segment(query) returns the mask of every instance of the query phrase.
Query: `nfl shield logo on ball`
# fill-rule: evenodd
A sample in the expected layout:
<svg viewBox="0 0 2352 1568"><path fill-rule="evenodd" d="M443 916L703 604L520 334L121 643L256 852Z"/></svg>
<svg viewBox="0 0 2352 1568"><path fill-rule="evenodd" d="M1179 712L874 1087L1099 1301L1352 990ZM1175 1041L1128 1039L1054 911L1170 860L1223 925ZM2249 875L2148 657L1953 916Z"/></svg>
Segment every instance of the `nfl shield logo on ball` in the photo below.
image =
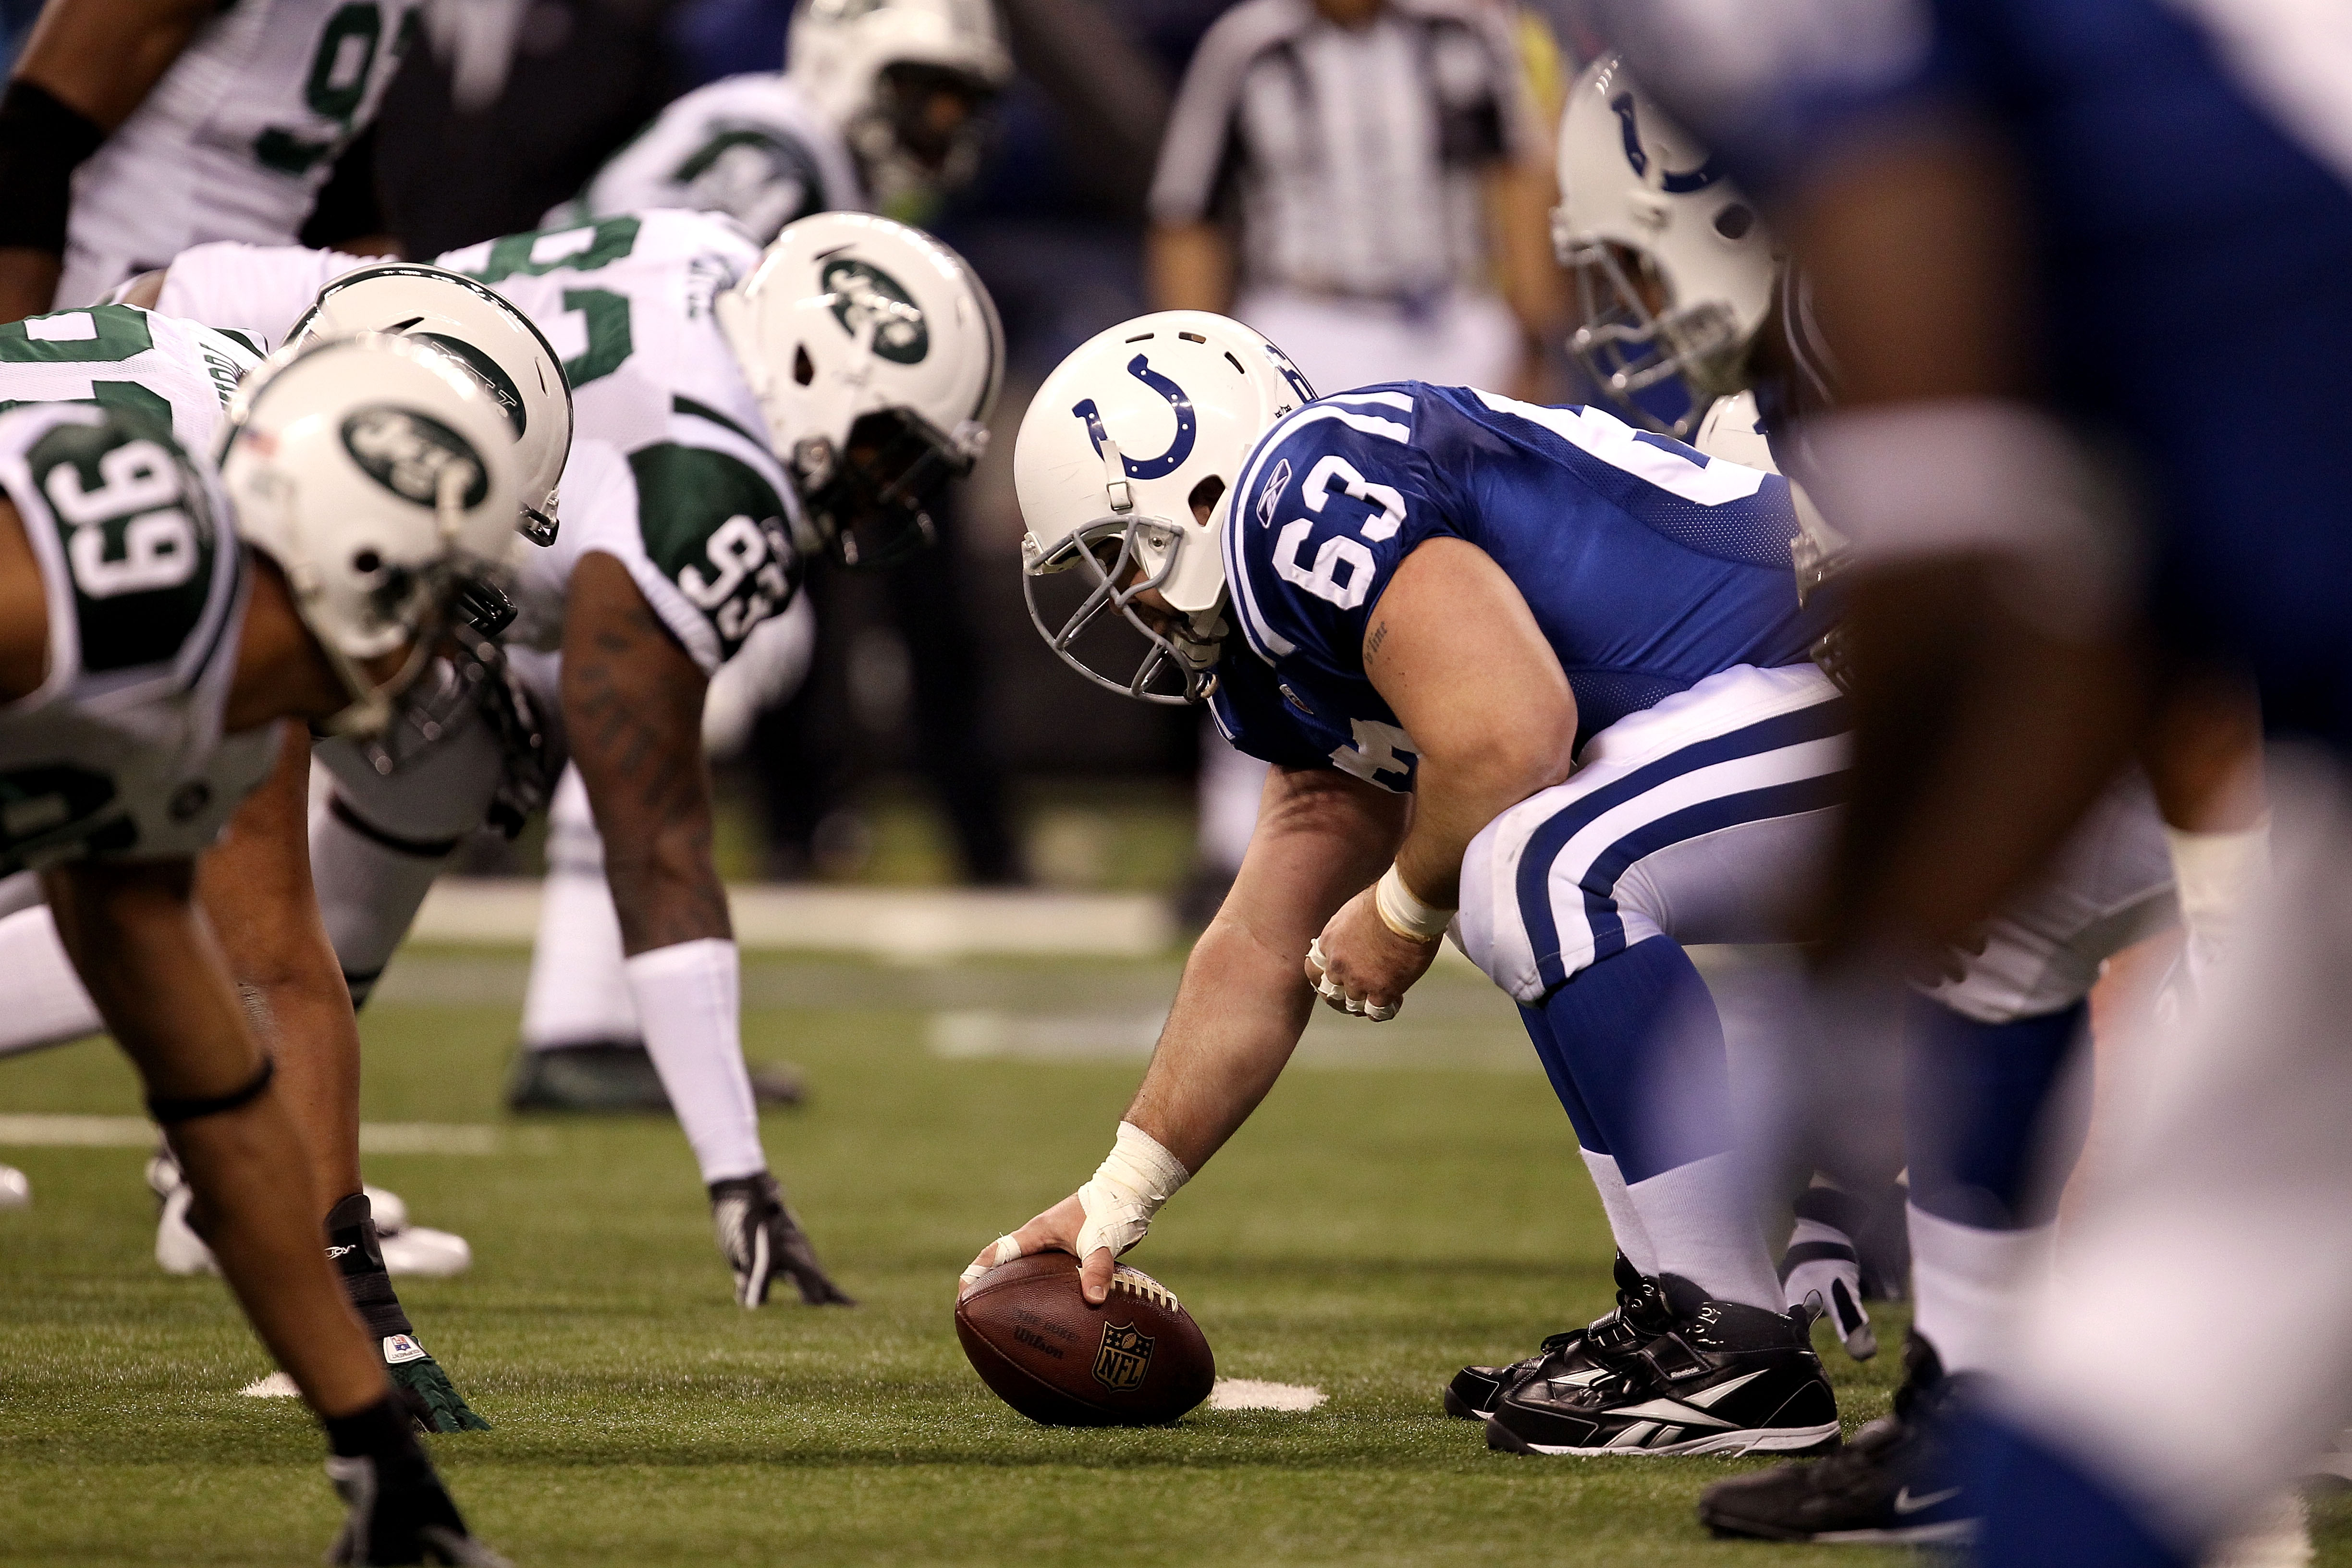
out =
<svg viewBox="0 0 2352 1568"><path fill-rule="evenodd" d="M1107 1324L1093 1371L1096 1378L1115 1393L1129 1393L1141 1386L1148 1371L1155 1341L1139 1331L1133 1325Z"/></svg>

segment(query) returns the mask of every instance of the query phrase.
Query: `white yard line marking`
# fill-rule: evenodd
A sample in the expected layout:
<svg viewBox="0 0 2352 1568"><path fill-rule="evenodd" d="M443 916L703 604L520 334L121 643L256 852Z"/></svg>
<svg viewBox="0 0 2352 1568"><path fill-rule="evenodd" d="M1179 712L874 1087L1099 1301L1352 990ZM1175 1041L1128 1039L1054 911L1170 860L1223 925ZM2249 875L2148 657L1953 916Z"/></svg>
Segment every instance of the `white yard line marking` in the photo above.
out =
<svg viewBox="0 0 2352 1568"><path fill-rule="evenodd" d="M1217 1379L1207 1404L1213 1410L1266 1410L1307 1413L1325 1404L1329 1397L1319 1387L1247 1379Z"/></svg>
<svg viewBox="0 0 2352 1568"><path fill-rule="evenodd" d="M535 1129L512 1136L495 1124L363 1123L359 1131L362 1153L486 1156L511 1151L537 1152L547 1139L530 1135ZM158 1141L155 1127L143 1118L54 1114L50 1115L0 1115L0 1146L148 1148Z"/></svg>
<svg viewBox="0 0 2352 1568"><path fill-rule="evenodd" d="M299 1391L290 1377L283 1372L278 1372L251 1383L238 1391L242 1396L258 1398L299 1398Z"/></svg>

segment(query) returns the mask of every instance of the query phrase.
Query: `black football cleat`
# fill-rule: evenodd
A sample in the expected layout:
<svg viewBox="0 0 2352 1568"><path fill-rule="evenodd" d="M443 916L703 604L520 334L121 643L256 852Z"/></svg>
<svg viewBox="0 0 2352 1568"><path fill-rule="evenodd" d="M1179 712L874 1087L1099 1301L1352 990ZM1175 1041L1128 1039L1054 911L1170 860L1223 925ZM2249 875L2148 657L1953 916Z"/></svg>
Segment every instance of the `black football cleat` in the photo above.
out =
<svg viewBox="0 0 2352 1568"><path fill-rule="evenodd" d="M593 1114L665 1113L672 1107L649 1053L640 1040L605 1040L538 1049L519 1047L508 1088L508 1109L517 1112L551 1111ZM767 1064L750 1067L754 1101L761 1105L796 1107L805 1102L805 1080L800 1069L789 1064Z"/></svg>
<svg viewBox="0 0 2352 1568"><path fill-rule="evenodd" d="M1657 1280L1641 1275L1621 1251L1616 1255L1617 1308L1583 1328L1554 1333L1541 1342L1535 1355L1504 1366L1463 1366L1444 1392L1444 1407L1449 1415L1463 1419L1490 1420L1496 1401L1512 1387L1536 1374L1559 1375L1601 1363L1612 1356L1629 1354L1672 1326L1672 1316Z"/></svg>
<svg viewBox="0 0 2352 1568"><path fill-rule="evenodd" d="M1894 1414L1868 1425L1841 1451L1813 1464L1782 1466L1715 1483L1703 1493L1698 1508L1700 1521L1718 1535L1827 1544L1966 1544L1974 1535L1977 1511L1941 1438L1941 1421L1962 1378L1944 1377L1932 1346L1914 1333L1905 1348L1906 1380L1895 1395Z"/></svg>
<svg viewBox="0 0 2352 1568"><path fill-rule="evenodd" d="M799 1226L772 1173L763 1172L755 1176L723 1180L709 1186L718 1245L734 1274L737 1301L751 1309L765 1304L772 1283L780 1276L792 1280L805 1304L851 1306L856 1302L826 1276L806 1235Z"/></svg>
<svg viewBox="0 0 2352 1568"><path fill-rule="evenodd" d="M1486 1428L1488 1446L1502 1452L1552 1456L1815 1453L1836 1447L1840 1431L1831 1386L1810 1344L1808 1320L1747 1305L1709 1300L1691 1282L1668 1274L1659 1280L1672 1313L1672 1326L1630 1352L1577 1371L1532 1376L1500 1396Z"/></svg>

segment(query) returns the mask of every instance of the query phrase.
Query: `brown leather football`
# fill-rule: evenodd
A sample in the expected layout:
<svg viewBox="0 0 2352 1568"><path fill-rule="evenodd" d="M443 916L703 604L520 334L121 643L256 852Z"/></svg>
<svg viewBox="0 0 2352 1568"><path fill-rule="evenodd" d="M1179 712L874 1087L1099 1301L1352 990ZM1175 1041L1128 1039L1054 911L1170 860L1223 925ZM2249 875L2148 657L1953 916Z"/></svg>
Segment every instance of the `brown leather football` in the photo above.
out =
<svg viewBox="0 0 2352 1568"><path fill-rule="evenodd" d="M1171 1291L1139 1270L1120 1265L1104 1305L1090 1308L1081 1296L1078 1260L1066 1253L1046 1251L992 1268L957 1304L954 1320L961 1347L985 1384L1015 1410L1042 1424L1069 1426L1137 1426L1171 1423L1207 1398L1214 1380L1213 1355L1199 1327Z"/></svg>

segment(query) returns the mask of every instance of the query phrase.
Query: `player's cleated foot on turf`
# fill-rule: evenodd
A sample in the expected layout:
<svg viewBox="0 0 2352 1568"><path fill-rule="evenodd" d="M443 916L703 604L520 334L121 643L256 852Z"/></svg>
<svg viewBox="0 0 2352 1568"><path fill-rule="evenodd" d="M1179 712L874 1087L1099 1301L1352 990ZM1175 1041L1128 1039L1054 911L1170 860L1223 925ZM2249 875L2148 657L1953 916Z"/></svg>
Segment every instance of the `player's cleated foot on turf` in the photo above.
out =
<svg viewBox="0 0 2352 1568"><path fill-rule="evenodd" d="M330 1563L342 1565L449 1563L464 1568L509 1568L507 1560L471 1535L439 1479L420 1453L414 1457L393 1455L329 1458L328 1477L348 1509L345 1521L326 1558Z"/></svg>
<svg viewBox="0 0 2352 1568"><path fill-rule="evenodd" d="M32 1197L29 1181L24 1172L13 1166L0 1164L0 1211L25 1209L31 1205Z"/></svg>
<svg viewBox="0 0 2352 1568"><path fill-rule="evenodd" d="M734 1275L738 1304L749 1308L763 1306L778 1276L790 1279L806 1304L852 1306L856 1301L830 1279L816 1258L812 1244L784 1201L780 1184L772 1173L763 1172L755 1176L724 1180L709 1184L715 1231L719 1247Z"/></svg>
<svg viewBox="0 0 2352 1568"><path fill-rule="evenodd" d="M1611 1356L1632 1353L1652 1338L1672 1328L1672 1316L1657 1281L1640 1274L1621 1251L1615 1258L1618 1307L1584 1328L1562 1331L1545 1338L1533 1356L1503 1366L1466 1366L1459 1370L1444 1393L1444 1407L1448 1415L1462 1419L1489 1420L1497 1399L1517 1384L1537 1375L1559 1375L1603 1363Z"/></svg>
<svg viewBox="0 0 2352 1568"><path fill-rule="evenodd" d="M1857 1361L1872 1359L1879 1347L1864 1302L1864 1265L1853 1237L1868 1217L1868 1207L1852 1195L1832 1187L1815 1186L1801 1194L1795 1205L1795 1226L1778 1269L1785 1299L1792 1311L1801 1307L1813 1316L1826 1318L1848 1354Z"/></svg>
<svg viewBox="0 0 2352 1568"><path fill-rule="evenodd" d="M666 1113L673 1109L649 1053L641 1041L607 1040L540 1049L520 1048L508 1089L508 1106L515 1112L551 1111L593 1114ZM804 1074L791 1064L763 1064L748 1068L755 1103L796 1108L806 1100Z"/></svg>
<svg viewBox="0 0 2352 1568"><path fill-rule="evenodd" d="M371 1186L364 1189L377 1215L377 1234L383 1265L391 1275L445 1279L463 1272L471 1266L470 1246L464 1237L446 1231L407 1224L405 1205L396 1194ZM150 1158L145 1177L160 1201L155 1256L160 1268L177 1275L218 1274L217 1261L192 1222L193 1192L167 1149Z"/></svg>
<svg viewBox="0 0 2352 1568"><path fill-rule="evenodd" d="M1552 1456L1813 1453L1836 1447L1840 1436L1832 1393L1809 1340L1809 1320L1742 1304L1712 1300L1688 1281L1669 1274L1659 1280L1673 1313L1673 1326L1628 1354L1566 1373L1532 1377L1502 1394L1486 1428L1489 1447L1507 1452Z"/></svg>
<svg viewBox="0 0 2352 1568"><path fill-rule="evenodd" d="M1905 1345L1906 1380L1895 1395L1894 1414L1867 1425L1839 1452L1812 1464L1781 1466L1716 1483L1701 1494L1699 1520L1719 1535L1828 1544L1964 1544L1974 1533L1976 1510L1941 1441L1941 1420L1959 1380L1944 1377L1933 1349L1915 1333Z"/></svg>

